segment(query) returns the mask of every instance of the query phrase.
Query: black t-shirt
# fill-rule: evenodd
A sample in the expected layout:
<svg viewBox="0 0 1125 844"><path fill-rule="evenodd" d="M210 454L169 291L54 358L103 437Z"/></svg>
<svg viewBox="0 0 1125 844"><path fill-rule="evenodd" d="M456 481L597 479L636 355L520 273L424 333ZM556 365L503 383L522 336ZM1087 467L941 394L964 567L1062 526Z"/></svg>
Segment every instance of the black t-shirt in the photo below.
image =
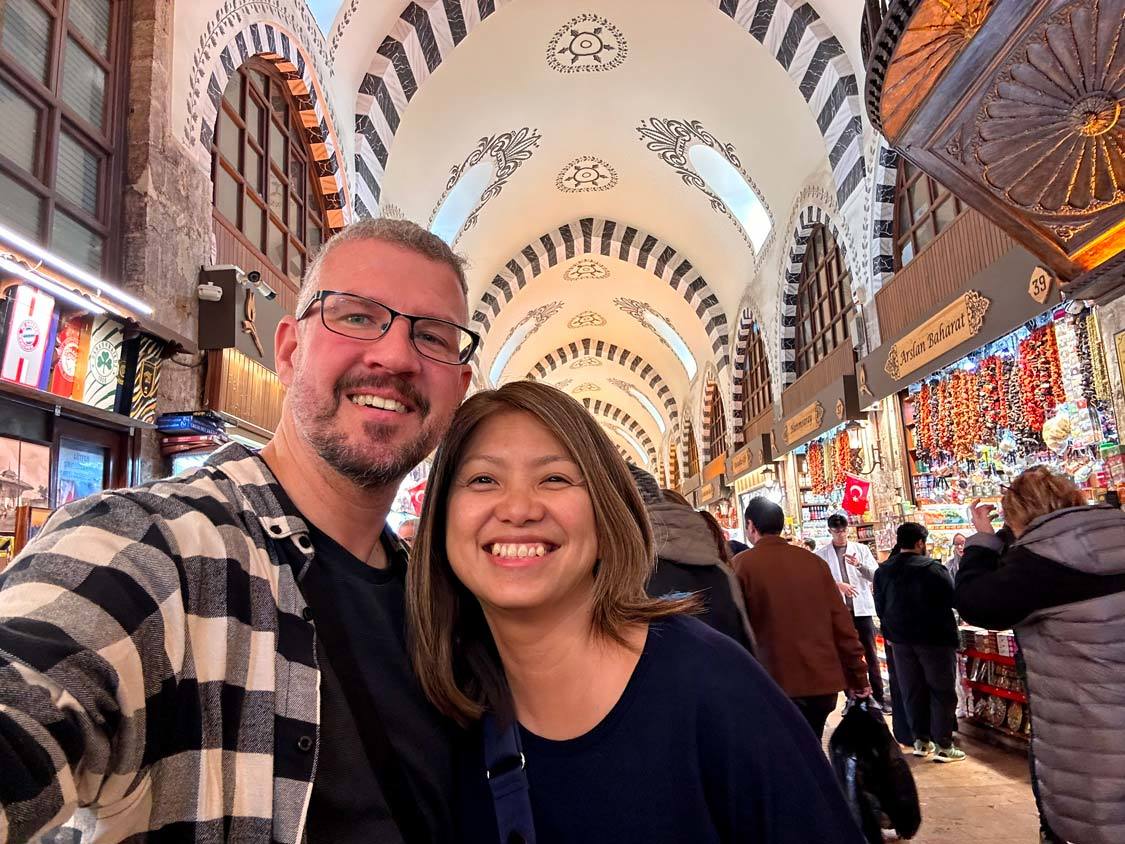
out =
<svg viewBox="0 0 1125 844"><path fill-rule="evenodd" d="M617 705L587 734L568 741L550 741L520 728L538 844L572 844L579 841L666 844L862 844L862 839L824 754L801 715L745 649L695 618L675 617L651 624L643 654ZM498 839L493 803L484 774L480 736L458 764L459 816L465 841L494 844Z"/></svg>
<svg viewBox="0 0 1125 844"><path fill-rule="evenodd" d="M317 658L321 672L320 743L307 822L309 844L401 844L417 844L401 832L392 817L384 790L366 751L355 718L366 717L366 701L373 701L398 760L424 834L420 842L447 842L455 840L452 813L454 727L431 707L413 674L405 648L405 555L388 535L381 537L390 563L386 570L369 567L324 533L310 525L315 557L299 584L317 628ZM353 676L345 667L348 662L327 651L324 641L350 641L359 676ZM366 697L357 693L359 683L366 687Z"/></svg>

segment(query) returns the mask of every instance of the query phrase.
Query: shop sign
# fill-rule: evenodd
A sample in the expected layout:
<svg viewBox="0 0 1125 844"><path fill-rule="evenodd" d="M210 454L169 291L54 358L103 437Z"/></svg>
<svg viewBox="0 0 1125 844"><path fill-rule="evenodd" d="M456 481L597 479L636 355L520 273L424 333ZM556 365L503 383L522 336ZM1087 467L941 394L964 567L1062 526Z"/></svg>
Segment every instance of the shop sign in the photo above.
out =
<svg viewBox="0 0 1125 844"><path fill-rule="evenodd" d="M974 290L969 290L929 320L893 344L885 362L884 369L891 378L897 381L977 335L982 328L991 300Z"/></svg>
<svg viewBox="0 0 1125 844"><path fill-rule="evenodd" d="M1115 343L1118 366L1119 376L1122 380L1125 380L1125 330L1115 334Z"/></svg>
<svg viewBox="0 0 1125 844"><path fill-rule="evenodd" d="M747 447L735 453L731 459L730 470L730 474L735 477L741 476L750 470L752 464L751 449Z"/></svg>
<svg viewBox="0 0 1125 844"><path fill-rule="evenodd" d="M700 490L698 496L699 503L704 504L709 503L717 498L717 492L714 484L710 484Z"/></svg>
<svg viewBox="0 0 1125 844"><path fill-rule="evenodd" d="M791 445L802 438L816 431L821 425L824 415L824 408L820 401L816 401L790 419L785 422L784 429L786 444Z"/></svg>

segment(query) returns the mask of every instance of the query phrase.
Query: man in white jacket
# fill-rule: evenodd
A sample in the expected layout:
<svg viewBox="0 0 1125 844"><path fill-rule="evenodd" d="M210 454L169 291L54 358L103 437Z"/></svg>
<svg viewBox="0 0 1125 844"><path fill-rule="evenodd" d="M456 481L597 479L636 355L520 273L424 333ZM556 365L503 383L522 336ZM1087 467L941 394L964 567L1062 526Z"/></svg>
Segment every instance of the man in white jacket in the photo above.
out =
<svg viewBox="0 0 1125 844"><path fill-rule="evenodd" d="M880 707L884 706L884 687L875 642L874 618L876 614L872 590L874 576L878 566L866 544L848 540L848 521L844 515L837 513L829 516L827 522L832 540L814 552L827 563L843 599L852 615L853 622L865 652L873 698Z"/></svg>

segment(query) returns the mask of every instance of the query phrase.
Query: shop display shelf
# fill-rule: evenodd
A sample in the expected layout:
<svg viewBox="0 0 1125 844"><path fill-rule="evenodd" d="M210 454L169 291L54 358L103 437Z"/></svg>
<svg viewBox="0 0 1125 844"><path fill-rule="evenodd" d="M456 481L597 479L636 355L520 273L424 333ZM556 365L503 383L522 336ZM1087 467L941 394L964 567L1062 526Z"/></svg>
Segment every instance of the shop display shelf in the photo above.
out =
<svg viewBox="0 0 1125 844"><path fill-rule="evenodd" d="M977 691L994 696L1002 697L1011 700L1025 704L1027 703L1027 697L1022 693L1000 688L986 683L970 680L965 680L965 685Z"/></svg>
<svg viewBox="0 0 1125 844"><path fill-rule="evenodd" d="M1014 731L1005 726L996 726L981 718L975 715L968 715L963 719L975 725L995 732L1007 737L1019 740L1025 744L1029 742L1029 737L1022 733Z"/></svg>
<svg viewBox="0 0 1125 844"><path fill-rule="evenodd" d="M993 653L989 653L972 649L964 649L963 652L967 657L994 662L1004 665L1013 667L1017 664L1014 657Z"/></svg>

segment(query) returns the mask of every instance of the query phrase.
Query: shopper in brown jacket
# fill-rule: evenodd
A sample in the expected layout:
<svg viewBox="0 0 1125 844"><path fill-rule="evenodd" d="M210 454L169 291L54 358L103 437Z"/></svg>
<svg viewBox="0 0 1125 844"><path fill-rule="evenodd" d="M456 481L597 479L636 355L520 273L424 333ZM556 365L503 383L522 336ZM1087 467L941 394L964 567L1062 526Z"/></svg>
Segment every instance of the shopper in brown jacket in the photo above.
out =
<svg viewBox="0 0 1125 844"><path fill-rule="evenodd" d="M753 547L735 556L733 565L741 583L763 666L802 712L819 739L829 714L835 709L839 691L846 689L859 698L870 694L864 652L847 608L824 561L804 548L788 544L781 537L785 515L778 505L758 496L750 501L745 512L748 537Z"/></svg>

